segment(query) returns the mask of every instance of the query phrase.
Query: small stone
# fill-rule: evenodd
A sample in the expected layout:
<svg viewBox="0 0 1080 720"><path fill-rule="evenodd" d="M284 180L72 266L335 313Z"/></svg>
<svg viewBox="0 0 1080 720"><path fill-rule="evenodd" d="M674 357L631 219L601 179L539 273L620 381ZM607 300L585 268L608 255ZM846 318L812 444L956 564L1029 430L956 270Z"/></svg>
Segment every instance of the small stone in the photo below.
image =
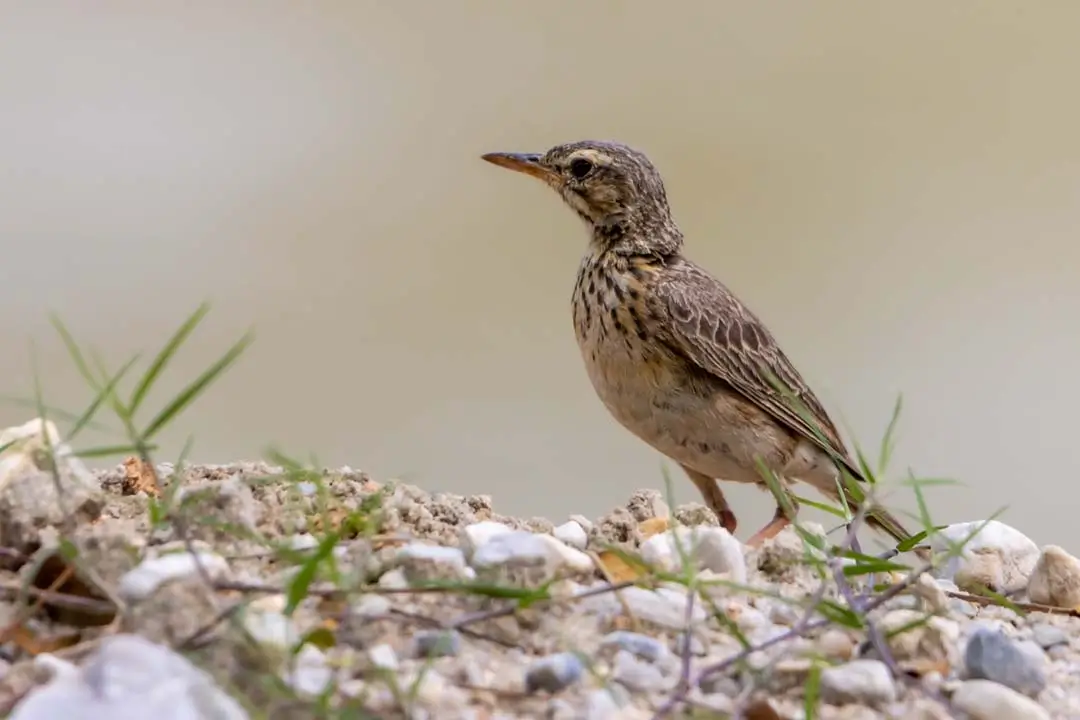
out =
<svg viewBox="0 0 1080 720"><path fill-rule="evenodd" d="M629 652L640 659L653 663L665 661L670 657L670 652L666 645L654 638L638 633L626 631L614 631L603 637L601 641L601 647L607 647L616 646L621 649Z"/></svg>
<svg viewBox="0 0 1080 720"><path fill-rule="evenodd" d="M319 542L314 536L309 533L301 533L293 536L286 542L292 550L301 552L313 549L317 547Z"/></svg>
<svg viewBox="0 0 1080 720"><path fill-rule="evenodd" d="M413 653L415 657L428 658L451 656L455 656L459 654L462 642L460 633L456 631L426 630L417 632L413 638Z"/></svg>
<svg viewBox="0 0 1080 720"><path fill-rule="evenodd" d="M982 586L1001 593L1025 587L1039 556L1038 546L1021 532L996 520L984 523L980 521L954 524L930 536L930 547L937 554L950 552L949 542L956 544L965 543L962 553L957 557L952 557L935 572L936 576L952 579L961 590L978 593Z"/></svg>
<svg viewBox="0 0 1080 720"><path fill-rule="evenodd" d="M793 527L789 526L773 537L765 541L756 553L756 568L771 580L793 584L808 591L818 583L818 577L813 566L807 560L824 558L821 552L806 541ZM813 535L824 536L824 531L818 532L819 527L803 527Z"/></svg>
<svg viewBox="0 0 1080 720"><path fill-rule="evenodd" d="M674 680L666 678L664 672L655 664L644 661L630 651L624 650L619 650L614 657L611 678L631 691L648 692L660 692L668 689L674 684Z"/></svg>
<svg viewBox="0 0 1080 720"><path fill-rule="evenodd" d="M981 679L973 679L963 683L951 697L954 708L966 713L973 720L1050 720L1050 714L1033 700L1005 686L989 680Z"/></svg>
<svg viewBox="0 0 1080 720"><path fill-rule="evenodd" d="M243 624L246 631L257 642L264 647L284 650L293 646L299 640L300 635L292 619L276 608L277 603L271 602L265 602L261 604L253 603L248 612L243 615ZM283 596L271 596L262 600L271 601Z"/></svg>
<svg viewBox="0 0 1080 720"><path fill-rule="evenodd" d="M544 567L546 575L553 575L560 570L566 568L578 572L584 572L593 569L593 562L585 553L570 547L550 535L533 533L526 531L512 531L508 533L496 535L474 552L471 561L474 568L481 569L504 567Z"/></svg>
<svg viewBox="0 0 1080 720"><path fill-rule="evenodd" d="M559 692L580 681L584 673L584 666L578 656L569 652L564 652L542 658L532 663L526 671L525 676L525 684L526 692L533 693L541 690L553 693Z"/></svg>
<svg viewBox="0 0 1080 720"><path fill-rule="evenodd" d="M693 633L688 634L684 631L679 633L675 641L675 652L681 657L688 653L692 656L699 657L704 657L707 653L707 649L705 644L701 637Z"/></svg>
<svg viewBox="0 0 1080 720"><path fill-rule="evenodd" d="M311 697L316 696L323 692L332 681L334 676L334 671L330 666L324 652L311 644L304 644L283 672L285 682L301 695Z"/></svg>
<svg viewBox="0 0 1080 720"><path fill-rule="evenodd" d="M467 525L462 528L460 534L460 545L467 557L471 558L476 551L495 537L509 533L514 532L512 528L500 522L486 520Z"/></svg>
<svg viewBox="0 0 1080 720"><path fill-rule="evenodd" d="M472 575L472 570L466 565L464 553L459 548L423 544L414 542L399 548L396 557L397 563L403 571L407 582L411 585L433 580L460 580L469 579Z"/></svg>
<svg viewBox="0 0 1080 720"><path fill-rule="evenodd" d="M386 615L390 612L391 606L390 600L383 595L375 594L365 594L358 597L350 606L350 611L353 616L364 619L378 618Z"/></svg>
<svg viewBox="0 0 1080 720"><path fill-rule="evenodd" d="M395 568L380 575L377 584L380 588L395 590L402 590L409 587L409 583L402 568Z"/></svg>
<svg viewBox="0 0 1080 720"><path fill-rule="evenodd" d="M608 688L600 688L590 691L586 699L585 720L614 720L619 717L622 706L626 703L625 692L618 692L615 685Z"/></svg>
<svg viewBox="0 0 1080 720"><path fill-rule="evenodd" d="M719 522L714 511L701 503L691 502L677 507L674 512L674 517L678 524L684 526L697 526L701 525L714 526L719 526Z"/></svg>
<svg viewBox="0 0 1080 720"><path fill-rule="evenodd" d="M1046 685L1046 679L1043 667L1030 653L1025 652L1012 640L1000 632L979 628L971 636L968 640L964 656L968 677L993 681L1030 696L1036 696Z"/></svg>
<svg viewBox="0 0 1080 720"><path fill-rule="evenodd" d="M640 547L641 556L645 562L669 572L680 571L684 555L700 569L727 575L730 580L736 583L744 583L746 579L746 564L741 545L728 531L720 527L702 526L691 527L679 526L669 531L652 537L642 543Z"/></svg>
<svg viewBox="0 0 1080 720"><path fill-rule="evenodd" d="M828 667L821 672L821 697L826 702L838 705L857 703L874 706L893 702L896 698L896 686L888 668L882 661L866 659L850 661L843 665Z"/></svg>
<svg viewBox="0 0 1080 720"><path fill-rule="evenodd" d="M145 600L154 594L160 586L167 582L200 576L203 571L213 580L218 580L229 574L229 567L227 561L219 555L208 553L196 553L180 552L147 559L121 577L119 584L120 595L126 599L136 601Z"/></svg>
<svg viewBox="0 0 1080 720"><path fill-rule="evenodd" d="M587 546L588 542L588 535L582 525L575 521L571 520L554 528L553 533L554 537L569 546L583 551Z"/></svg>
<svg viewBox="0 0 1080 720"><path fill-rule="evenodd" d="M940 617L928 617L919 611L904 609L891 610L883 616L880 623L881 630L888 635L888 645L896 660L901 661L911 660L923 663L952 665L956 659L956 647L960 634L959 626L955 621Z"/></svg>
<svg viewBox="0 0 1080 720"><path fill-rule="evenodd" d="M593 522L585 516L578 514L570 515L568 520L578 523L585 531L587 533L591 532L594 526Z"/></svg>
<svg viewBox="0 0 1080 720"><path fill-rule="evenodd" d="M396 671L399 666L397 654L389 644L383 643L371 647L368 651L368 657L372 665L379 668L391 671Z"/></svg>
<svg viewBox="0 0 1080 720"><path fill-rule="evenodd" d="M562 698L555 697L549 700L547 704L546 710L543 715L546 720L575 720L577 715L574 706L568 701Z"/></svg>
<svg viewBox="0 0 1080 720"><path fill-rule="evenodd" d="M686 623L686 606L689 601L687 593L663 587L655 591L639 587L628 587L619 594L634 615L644 621L673 630L684 630ZM705 622L706 614L700 603L695 603L691 612L691 623Z"/></svg>
<svg viewBox="0 0 1080 720"><path fill-rule="evenodd" d="M715 673L702 679L700 686L701 691L707 695L719 695L731 698L739 697L741 690L739 683L733 678L727 675L720 673Z"/></svg>
<svg viewBox="0 0 1080 720"><path fill-rule="evenodd" d="M77 666L47 653L36 656L35 664L52 668L53 672L48 682L32 689L18 702L10 716L14 720L48 720L54 718L74 718L124 720L149 717L164 719L212 717L222 720L247 720L249 714L217 684L210 675L167 647L153 643L137 635L121 634L104 637L90 655Z"/></svg>
<svg viewBox="0 0 1080 720"><path fill-rule="evenodd" d="M1048 649L1060 645L1066 644L1070 641L1068 635L1059 627L1045 623L1040 623L1032 626L1032 638L1034 642L1044 649Z"/></svg>
<svg viewBox="0 0 1080 720"><path fill-rule="evenodd" d="M912 592L922 603L925 610L931 613L943 615L948 615L950 597L946 596L946 591L939 582L927 573L919 575L912 587Z"/></svg>
<svg viewBox="0 0 1080 720"><path fill-rule="evenodd" d="M626 507L634 519L641 522L654 518L664 518L670 515L670 508L659 491L650 488L636 490L628 501Z"/></svg>
<svg viewBox="0 0 1080 720"><path fill-rule="evenodd" d="M825 657L845 661L852 657L855 647L855 643L849 634L839 629L831 628L824 631L817 640L816 645L818 652Z"/></svg>
<svg viewBox="0 0 1080 720"><path fill-rule="evenodd" d="M1080 606L1080 561L1058 546L1050 545L1044 548L1035 565L1028 584L1028 595L1031 602L1072 609Z"/></svg>

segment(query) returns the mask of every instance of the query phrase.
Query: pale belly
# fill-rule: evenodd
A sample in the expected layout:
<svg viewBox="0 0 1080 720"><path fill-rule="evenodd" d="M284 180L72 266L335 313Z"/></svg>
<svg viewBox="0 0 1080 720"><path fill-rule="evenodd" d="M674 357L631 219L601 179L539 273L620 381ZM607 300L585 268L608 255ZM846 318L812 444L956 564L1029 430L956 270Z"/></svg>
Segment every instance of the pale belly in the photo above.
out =
<svg viewBox="0 0 1080 720"><path fill-rule="evenodd" d="M695 377L683 364L664 349L611 336L603 337L589 333L579 333L579 342L588 376L599 398L614 418L629 431L669 458L708 476L725 481L757 483L760 477L754 457L759 456L778 472L794 444L789 435L752 407L727 393L720 382L711 383L699 374Z"/></svg>

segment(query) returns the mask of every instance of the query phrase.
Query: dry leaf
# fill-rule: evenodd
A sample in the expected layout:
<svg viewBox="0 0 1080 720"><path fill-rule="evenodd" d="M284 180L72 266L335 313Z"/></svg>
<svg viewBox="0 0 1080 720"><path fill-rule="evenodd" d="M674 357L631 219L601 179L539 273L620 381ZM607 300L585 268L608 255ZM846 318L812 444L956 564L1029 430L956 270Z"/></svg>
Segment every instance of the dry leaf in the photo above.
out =
<svg viewBox="0 0 1080 720"><path fill-rule="evenodd" d="M617 554L611 551L603 551L597 554L598 559L604 570L612 582L616 583L635 580L643 576L644 573L637 568L628 563L621 557Z"/></svg>
<svg viewBox="0 0 1080 720"><path fill-rule="evenodd" d="M157 484L154 469L137 456L130 456L123 461L125 475L122 482L122 492L126 495L134 495L141 491L152 497L160 497L160 490Z"/></svg>
<svg viewBox="0 0 1080 720"><path fill-rule="evenodd" d="M670 528L670 520L666 517L654 517L641 522L638 527L639 530L645 539L664 532Z"/></svg>
<svg viewBox="0 0 1080 720"><path fill-rule="evenodd" d="M34 657L42 653L54 653L65 648L75 646L80 640L80 632L59 633L53 636L39 636L22 624L12 630L9 639L25 652Z"/></svg>

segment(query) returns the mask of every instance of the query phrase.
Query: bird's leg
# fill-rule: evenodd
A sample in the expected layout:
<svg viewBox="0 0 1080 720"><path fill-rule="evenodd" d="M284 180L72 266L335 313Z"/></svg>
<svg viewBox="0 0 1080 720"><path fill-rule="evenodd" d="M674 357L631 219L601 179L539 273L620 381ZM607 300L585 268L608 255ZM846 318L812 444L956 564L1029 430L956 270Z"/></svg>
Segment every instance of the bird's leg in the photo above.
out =
<svg viewBox="0 0 1080 720"><path fill-rule="evenodd" d="M737 518L729 506L723 493L716 480L682 464L683 469L698 489L707 505L716 515L721 524L730 534L734 535L737 525Z"/></svg>
<svg viewBox="0 0 1080 720"><path fill-rule="evenodd" d="M747 541L747 546L755 549L767 540L774 537L791 523L798 511L799 506L797 500L785 490L787 509L782 503L778 502L773 519Z"/></svg>

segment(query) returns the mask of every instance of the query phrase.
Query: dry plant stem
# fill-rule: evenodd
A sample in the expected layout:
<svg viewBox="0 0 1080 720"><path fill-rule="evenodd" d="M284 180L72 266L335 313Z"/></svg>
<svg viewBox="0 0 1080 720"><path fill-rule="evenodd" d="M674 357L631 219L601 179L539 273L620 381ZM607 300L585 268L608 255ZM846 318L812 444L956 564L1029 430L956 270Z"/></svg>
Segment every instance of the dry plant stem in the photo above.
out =
<svg viewBox="0 0 1080 720"><path fill-rule="evenodd" d="M487 611L468 614L445 626L448 629L458 630L469 625L514 614L519 608L518 604L515 603ZM615 592L635 585L635 581L626 581L616 584L610 584L590 589L562 599L565 602L572 603L591 597ZM559 598L542 601L546 603L559 602Z"/></svg>
<svg viewBox="0 0 1080 720"><path fill-rule="evenodd" d="M187 519L182 511L175 513L173 522L186 550L190 555L200 578L208 588L212 588L214 584L212 578L198 554L191 539ZM155 487L161 497L165 497L166 489L144 443L138 442L138 454L141 462L148 468ZM179 473L182 468L177 468L174 474L174 482L179 482Z"/></svg>
<svg viewBox="0 0 1080 720"><path fill-rule="evenodd" d="M1012 603L1012 606L1024 611L1080 618L1080 609L1062 607L1032 603ZM995 598L958 591L946 591L946 596L982 606L998 606L1002 604Z"/></svg>
<svg viewBox="0 0 1080 720"><path fill-rule="evenodd" d="M654 713L653 720L661 720L685 702L690 688L698 686L708 677L722 672L743 661L753 653L767 649L828 626L832 621L827 618L812 619L827 589L827 579L823 579L812 597L805 613L796 624L786 632L747 648L701 670L692 683L680 684L670 698ZM928 562L911 572L902 582L895 584L880 594L863 602L854 602L855 598L840 566L830 564L834 571L833 578L838 584L842 594L847 590L846 600L853 611L858 612L865 622L869 613L911 587L920 576L932 568L932 563ZM866 501L848 524L848 530L839 549L851 548L857 541L856 535L865 512ZM890 670L896 675L896 666L890 655L883 655L891 660ZM877 634L879 640L888 654L883 638Z"/></svg>
<svg viewBox="0 0 1080 720"><path fill-rule="evenodd" d="M16 597L21 594L25 594L51 604L68 609L103 613L112 612L117 609L111 602L69 594L48 589L44 590L32 587L22 588L19 583L0 583L0 594L12 597ZM61 579L66 579L66 576L61 576Z"/></svg>
<svg viewBox="0 0 1080 720"><path fill-rule="evenodd" d="M860 597L856 596L850 584L844 575L842 566L835 564L832 569L833 576L841 594L851 610L859 614L866 626L867 636L882 662L886 665L894 678L901 678L904 674L898 666L883 635L875 622L869 617L869 613L866 609L866 596Z"/></svg>
<svg viewBox="0 0 1080 720"><path fill-rule="evenodd" d="M392 609L388 614L371 616L369 620L392 620L396 621L409 620L422 623L436 628L445 630L446 623L430 616L396 609ZM520 649L519 644L505 640L465 627L455 629L463 635L490 642L507 648Z"/></svg>
<svg viewBox="0 0 1080 720"><path fill-rule="evenodd" d="M688 692L690 679L692 656L691 650L692 620L695 601L698 589L691 587L692 592L688 593L683 632L683 643L680 649L681 661L680 677L676 688L684 692Z"/></svg>

